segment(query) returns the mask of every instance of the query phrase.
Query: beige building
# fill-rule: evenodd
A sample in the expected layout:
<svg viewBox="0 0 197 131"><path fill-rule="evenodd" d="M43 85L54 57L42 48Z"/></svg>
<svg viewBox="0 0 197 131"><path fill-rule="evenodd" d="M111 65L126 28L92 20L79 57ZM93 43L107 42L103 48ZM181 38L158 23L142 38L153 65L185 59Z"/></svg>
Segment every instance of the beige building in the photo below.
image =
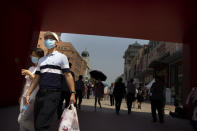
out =
<svg viewBox="0 0 197 131"><path fill-rule="evenodd" d="M141 46L136 40L136 42L130 45L129 46L127 50L126 50L124 55L123 58L125 59L124 68L124 81L127 86L127 82L132 78L134 77L132 76L136 74L133 74L133 72L136 67L136 59L133 59L138 55L138 51L144 46ZM131 65L132 63L132 67Z"/></svg>
<svg viewBox="0 0 197 131"><path fill-rule="evenodd" d="M130 65L130 73L130 77L138 79L140 83L144 85L150 83L148 82L152 81L154 76L157 75L162 76L162 79L167 88L166 89L166 102L169 103L173 103L174 100L182 101L183 91L182 92L183 70L182 60L183 50L183 44L179 43L175 43L158 41L149 41L149 44L144 46L143 48L139 49L138 53L139 54L134 57L133 57L131 62Z"/></svg>
<svg viewBox="0 0 197 131"><path fill-rule="evenodd" d="M67 42L62 42L60 38L61 34L62 33L55 33L59 36L60 42L57 43L57 50L62 53L66 55L70 63L72 63L72 69L71 69L75 74L75 80L78 80L79 75L84 75L85 71L86 71L87 65L86 61L84 60L83 59L71 43ZM41 31L40 34L37 46L38 47L43 49L45 53L46 56L47 52L47 48L44 45L44 32Z"/></svg>

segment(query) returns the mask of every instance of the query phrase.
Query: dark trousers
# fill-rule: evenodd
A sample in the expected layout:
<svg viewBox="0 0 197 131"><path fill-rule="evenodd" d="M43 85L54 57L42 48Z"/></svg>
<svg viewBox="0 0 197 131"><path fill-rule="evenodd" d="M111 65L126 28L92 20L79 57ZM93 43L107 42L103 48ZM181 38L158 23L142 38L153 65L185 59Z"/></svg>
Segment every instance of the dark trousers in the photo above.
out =
<svg viewBox="0 0 197 131"><path fill-rule="evenodd" d="M56 92L58 91L43 92L39 90L36 96L34 108L34 113L35 127L35 131L49 131L51 122L55 112L56 112L58 104L59 104L61 92L60 91Z"/></svg>
<svg viewBox="0 0 197 131"><path fill-rule="evenodd" d="M89 99L90 95L90 90L88 88L87 95L87 99Z"/></svg>
<svg viewBox="0 0 197 131"><path fill-rule="evenodd" d="M112 107L114 104L114 95L112 95L114 94L110 95L110 103Z"/></svg>
<svg viewBox="0 0 197 131"><path fill-rule="evenodd" d="M79 107L79 109L82 102L82 96L83 98L82 91L81 90L77 90L76 93L75 98L76 96L76 104L77 104L76 107L78 104ZM79 102L78 100L79 98ZM77 103L77 102L78 102L79 103Z"/></svg>
<svg viewBox="0 0 197 131"><path fill-rule="evenodd" d="M127 104L128 112L132 112L131 111L132 104L135 99L135 94L132 93L128 93L127 96Z"/></svg>
<svg viewBox="0 0 197 131"><path fill-rule="evenodd" d="M157 118L156 109L158 112L160 122L163 122L164 120L164 114L163 105L163 101L161 100L151 100L151 109L152 113L153 121L157 121Z"/></svg>
<svg viewBox="0 0 197 131"><path fill-rule="evenodd" d="M115 101L116 113L119 114L120 108L122 101L122 97L116 96L115 97Z"/></svg>
<svg viewBox="0 0 197 131"><path fill-rule="evenodd" d="M71 93L69 92L71 91L62 91L61 94L60 101L58 105L57 114L59 119L60 119L63 112L64 108L67 108L69 106ZM63 107L63 102L65 99L65 107Z"/></svg>
<svg viewBox="0 0 197 131"><path fill-rule="evenodd" d="M134 99L135 95L136 94L128 93L127 96L127 102L128 112L131 112L132 102L133 102L135 98Z"/></svg>

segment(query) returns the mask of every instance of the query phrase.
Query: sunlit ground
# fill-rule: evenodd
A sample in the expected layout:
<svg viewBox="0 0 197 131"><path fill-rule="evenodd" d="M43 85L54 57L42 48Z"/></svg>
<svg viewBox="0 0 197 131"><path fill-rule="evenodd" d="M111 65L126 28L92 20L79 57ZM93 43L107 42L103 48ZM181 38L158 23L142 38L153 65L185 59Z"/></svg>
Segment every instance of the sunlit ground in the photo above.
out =
<svg viewBox="0 0 197 131"><path fill-rule="evenodd" d="M102 109L100 109L98 104L97 103L97 108L96 112L97 111L100 112L115 112L115 106L111 106L110 103L110 99L107 95L101 102L102 106ZM146 101L142 103L141 109L138 109L137 101L134 102L134 107L132 109L133 112L138 112L151 113L151 105L149 101ZM94 110L94 98L93 96L89 99L83 99L82 104L81 110L90 111L94 111L96 110ZM174 112L175 108L173 105L171 105L167 104L165 107L165 115L169 115L169 112L172 111ZM121 111L123 112L127 111L127 105L125 99L123 99L121 106Z"/></svg>

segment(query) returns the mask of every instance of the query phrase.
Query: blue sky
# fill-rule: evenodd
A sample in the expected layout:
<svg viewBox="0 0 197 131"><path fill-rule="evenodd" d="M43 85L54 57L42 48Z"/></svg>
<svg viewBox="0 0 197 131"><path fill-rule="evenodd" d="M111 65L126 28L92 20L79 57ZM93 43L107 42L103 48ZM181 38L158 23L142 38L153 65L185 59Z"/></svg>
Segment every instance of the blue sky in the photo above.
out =
<svg viewBox="0 0 197 131"><path fill-rule="evenodd" d="M124 69L124 61L123 56L125 51L128 47L131 43L132 44L136 41L141 44L148 44L149 41L147 40L132 39L126 38L112 37L100 36L90 35L72 34L66 33L62 33L61 36L61 40L65 42L71 42L72 44L80 54L83 50L87 49L90 55L90 61L91 69L95 70L93 69L99 70L105 73L107 77L106 83L110 84L112 82L119 76L123 73Z"/></svg>

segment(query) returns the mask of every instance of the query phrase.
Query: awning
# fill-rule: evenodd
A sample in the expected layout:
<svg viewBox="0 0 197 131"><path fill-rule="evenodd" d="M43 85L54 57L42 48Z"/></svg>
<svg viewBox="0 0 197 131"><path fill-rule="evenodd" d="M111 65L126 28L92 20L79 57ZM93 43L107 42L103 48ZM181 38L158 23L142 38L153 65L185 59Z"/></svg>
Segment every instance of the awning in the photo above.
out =
<svg viewBox="0 0 197 131"><path fill-rule="evenodd" d="M164 63L170 64L171 63L182 58L183 56L183 52L181 51L177 51L179 52L176 52L173 54L169 56L162 59L161 62Z"/></svg>
<svg viewBox="0 0 197 131"><path fill-rule="evenodd" d="M152 61L149 65L150 68L157 69L161 69L167 66L167 63L164 63L159 60L156 60Z"/></svg>
<svg viewBox="0 0 197 131"><path fill-rule="evenodd" d="M179 51L171 55L170 54L169 52L164 56L156 60L152 61L149 65L150 68L159 69L161 69L165 67L169 64L177 60L181 59L183 55L182 56L182 51Z"/></svg>
<svg viewBox="0 0 197 131"><path fill-rule="evenodd" d="M149 74L153 74L153 70L154 71L152 68L148 68L148 69L142 72L139 72L136 76L135 74L135 78L137 78L141 80L143 80L146 75Z"/></svg>

